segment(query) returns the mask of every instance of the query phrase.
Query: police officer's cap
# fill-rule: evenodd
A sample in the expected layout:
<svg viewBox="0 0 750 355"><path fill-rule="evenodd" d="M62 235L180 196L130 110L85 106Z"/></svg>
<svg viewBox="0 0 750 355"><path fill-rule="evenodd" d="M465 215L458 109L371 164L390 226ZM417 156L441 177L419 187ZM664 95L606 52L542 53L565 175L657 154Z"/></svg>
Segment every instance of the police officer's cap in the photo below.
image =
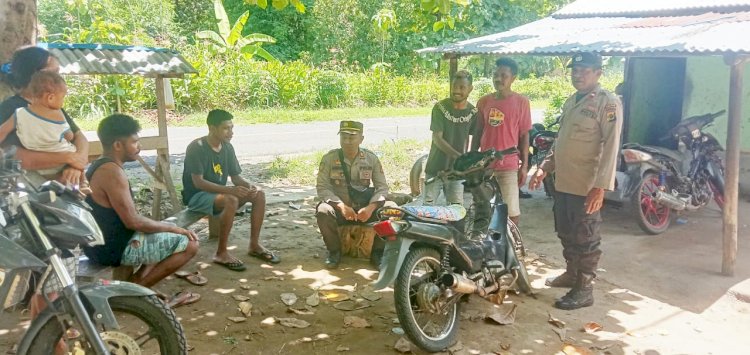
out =
<svg viewBox="0 0 750 355"><path fill-rule="evenodd" d="M350 134L355 134L362 133L363 131L363 125L361 122L353 121L341 121L340 124L339 134L343 133Z"/></svg>
<svg viewBox="0 0 750 355"><path fill-rule="evenodd" d="M596 53L588 52L582 52L576 54L572 57L570 62L567 67L571 68L575 66L581 66L586 67L597 68L597 69L602 67L602 59L600 55Z"/></svg>

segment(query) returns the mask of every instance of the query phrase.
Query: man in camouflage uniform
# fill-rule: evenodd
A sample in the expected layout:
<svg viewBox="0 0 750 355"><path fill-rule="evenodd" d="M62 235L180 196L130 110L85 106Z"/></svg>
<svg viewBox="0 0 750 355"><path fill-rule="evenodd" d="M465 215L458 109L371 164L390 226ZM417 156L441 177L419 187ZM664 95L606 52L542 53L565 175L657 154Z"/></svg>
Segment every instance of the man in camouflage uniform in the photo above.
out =
<svg viewBox="0 0 750 355"><path fill-rule="evenodd" d="M325 261L325 266L331 269L339 266L341 255L341 247L337 227L349 223L366 223L374 220L376 210L384 205L397 206L392 201L386 201L388 186L379 158L372 152L359 147L364 138L362 122L352 121L341 121L339 131L341 148L332 150L322 157L317 177L316 189L320 202L316 208L317 222L328 251L328 256ZM376 237L373 243L371 262L377 266L384 246L382 240ZM353 194L370 197L364 201ZM345 175L349 173L350 185Z"/></svg>
<svg viewBox="0 0 750 355"><path fill-rule="evenodd" d="M570 64L572 83L577 92L564 103L559 133L552 153L544 162L530 183L530 188L535 189L540 185L547 173L555 171L555 200L554 207L555 227L563 247L563 255L567 263L566 273L546 281L547 286L571 288L569 292L555 302L555 307L570 310L593 305L592 284L601 254L600 246L601 240L599 232L601 222L600 209L603 205L604 190L613 190L622 126L622 104L617 96L599 86L598 81L602 73L600 56L593 53L582 53L574 55Z"/></svg>

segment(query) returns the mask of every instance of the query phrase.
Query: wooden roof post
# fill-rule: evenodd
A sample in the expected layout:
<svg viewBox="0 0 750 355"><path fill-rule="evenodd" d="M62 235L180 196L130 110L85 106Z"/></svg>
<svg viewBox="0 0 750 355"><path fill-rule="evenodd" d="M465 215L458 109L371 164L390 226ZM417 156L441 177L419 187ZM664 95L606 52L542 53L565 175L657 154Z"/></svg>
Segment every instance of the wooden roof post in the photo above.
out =
<svg viewBox="0 0 750 355"><path fill-rule="evenodd" d="M450 95L450 91L452 80L458 70L458 56L456 55L450 55L446 54L446 55L449 59L450 63L449 68L449 97Z"/></svg>
<svg viewBox="0 0 750 355"><path fill-rule="evenodd" d="M181 201L177 196L176 190L171 175L169 164L169 156L167 125L166 109L165 86L165 80L163 75L158 75L155 77L157 104L158 128L159 138L167 141L165 148L158 148L157 151L156 168L155 166L157 176L162 180L161 182L165 185L172 204L172 215L182 209ZM161 190L155 188L154 195L154 205L152 211L152 217L156 219L161 219L160 205L161 195Z"/></svg>
<svg viewBox="0 0 750 355"><path fill-rule="evenodd" d="M722 274L728 276L734 276L738 244L738 202L740 146L743 80L744 67L747 57L732 55L727 55L724 60L730 67L730 80L726 150L725 173L725 189L724 193L725 201L723 212L723 245Z"/></svg>

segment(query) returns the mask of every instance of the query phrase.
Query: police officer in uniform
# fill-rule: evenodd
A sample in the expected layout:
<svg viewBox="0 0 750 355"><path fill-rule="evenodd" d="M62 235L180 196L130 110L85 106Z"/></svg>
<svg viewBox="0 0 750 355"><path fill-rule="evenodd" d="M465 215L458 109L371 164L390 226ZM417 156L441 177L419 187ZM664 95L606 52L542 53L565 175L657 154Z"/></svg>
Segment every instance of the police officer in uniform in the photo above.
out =
<svg viewBox="0 0 750 355"><path fill-rule="evenodd" d="M338 267L341 256L341 249L337 226L349 223L364 223L374 220L376 210L384 205L397 206L392 201L386 201L388 187L381 163L375 153L359 147L363 140L363 123L354 121L341 121L339 132L341 148L329 151L321 160L317 177L316 189L320 202L316 208L316 219L328 251L328 256L325 261L325 266L330 269ZM383 241L375 237L371 254L371 262L377 266L382 255ZM349 173L350 185L347 181L346 173Z"/></svg>
<svg viewBox="0 0 750 355"><path fill-rule="evenodd" d="M601 222L600 209L603 203L604 191L613 189L622 127L622 104L617 96L599 86L598 81L602 73L600 56L593 53L579 53L574 56L568 66L572 68L571 81L577 92L564 102L559 134L552 153L544 162L529 184L531 189L538 188L548 173L555 171L554 219L556 231L563 247L563 255L567 263L566 271L560 276L545 281L548 286L555 287L572 288L569 292L554 303L556 308L570 310L593 305L592 284L601 254L600 246L601 238L599 232Z"/></svg>

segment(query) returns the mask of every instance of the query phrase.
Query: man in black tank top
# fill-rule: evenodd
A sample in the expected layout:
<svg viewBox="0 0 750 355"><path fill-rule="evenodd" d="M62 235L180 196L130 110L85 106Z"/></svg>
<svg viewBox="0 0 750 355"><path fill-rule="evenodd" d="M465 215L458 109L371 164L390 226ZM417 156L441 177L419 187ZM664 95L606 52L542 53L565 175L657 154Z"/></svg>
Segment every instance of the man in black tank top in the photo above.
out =
<svg viewBox="0 0 750 355"><path fill-rule="evenodd" d="M99 125L97 132L103 148L103 155L92 164L86 173L92 188L92 194L87 197L87 202L93 207L93 216L102 230L105 237L105 245L85 248L84 252L93 261L103 265L141 267L130 276L128 280L146 287L150 287L181 268L198 252L198 242L195 233L171 224L152 220L137 214L128 179L123 168L123 163L136 160L140 151L139 136L140 126L133 118L119 113L104 118Z"/></svg>

